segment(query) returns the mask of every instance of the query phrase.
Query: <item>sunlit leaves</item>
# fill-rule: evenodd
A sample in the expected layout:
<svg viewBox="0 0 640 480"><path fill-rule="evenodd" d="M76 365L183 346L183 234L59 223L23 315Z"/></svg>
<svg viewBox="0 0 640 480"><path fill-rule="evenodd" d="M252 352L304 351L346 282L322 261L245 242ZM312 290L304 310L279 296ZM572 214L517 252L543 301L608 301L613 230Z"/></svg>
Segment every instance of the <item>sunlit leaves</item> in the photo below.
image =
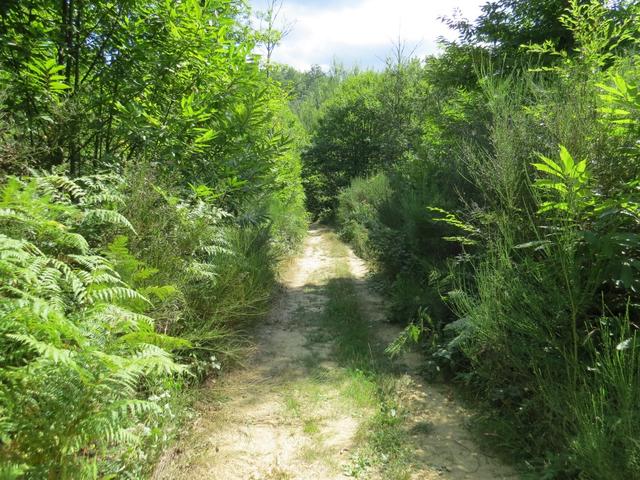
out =
<svg viewBox="0 0 640 480"><path fill-rule="evenodd" d="M0 405L5 422L0 425L0 434L3 438L1 468L3 472L13 464L23 464L29 479L56 475L61 467L70 473L62 476L71 479L87 468L95 468L95 463L82 455L87 448L105 447L111 440L130 441L127 427L133 419L157 407L149 402L137 399L137 387L143 376L154 375L164 376L183 372L184 368L177 365L167 350L190 347L188 342L155 332L153 319L136 311L151 305L145 296L125 283L107 258L92 253L89 242L72 228L83 218L88 205L81 207L76 202L87 197L85 189L62 176L25 183L11 178L0 194L0 223L8 235L0 234L0 347L2 362L0 376L3 386ZM172 287L149 287L146 293L158 299L167 298L174 293ZM98 209L101 221L122 224L122 218L107 214L110 210ZM99 179L85 179L88 186L100 183Z"/></svg>
<svg viewBox="0 0 640 480"><path fill-rule="evenodd" d="M65 83L65 76L60 73L65 69L65 65L58 65L54 59L40 60L34 58L31 62L26 64L28 70L27 75L29 79L34 85L38 86L47 92L58 95L71 87Z"/></svg>
<svg viewBox="0 0 640 480"><path fill-rule="evenodd" d="M127 442L140 441L130 427L135 418L153 413L155 406L144 401L141 382L184 372L168 352L193 348L189 342L156 331L182 331L207 348L219 340L220 318L258 315L268 298L272 244L269 236L267 208L296 206L296 229L304 229L299 159L291 147L285 93L261 71L253 52L255 37L241 17L247 10L246 1L228 0L52 2L31 0L1 6L3 41L0 47L0 118L10 119L11 129L0 128L0 139L25 148L13 154L10 169L24 176L6 177L0 193L0 392L0 476L23 469L27 478L92 478L102 474L100 460L106 450L112 462L112 441L125 450ZM133 188L115 175L82 175L103 170L117 172L143 164L160 177L171 179L171 187L157 187L155 181ZM228 210L239 214L237 224L262 235L254 240L242 237L232 245L219 222L232 223ZM130 213L142 207L124 198L145 196L146 188L156 201L136 219ZM141 251L162 259L151 266L138 258ZM287 212L281 231L291 231L291 213ZM158 220L157 229L148 236L149 216ZM125 236L130 235L137 254L131 253ZM160 264L167 256L175 261L162 270ZM234 294L246 282L246 292ZM254 254L256 267L247 265ZM170 284L156 284L155 277ZM154 211L160 203L164 213ZM3 169L5 149L0 154Z"/></svg>
<svg viewBox="0 0 640 480"><path fill-rule="evenodd" d="M222 199L228 205L242 202L241 197L268 184L277 160L288 151L288 139L278 131L284 128L273 120L273 100L282 108L287 100L261 70L254 58L255 35L240 19L248 9L243 2L218 0L203 2L192 0L177 2L72 2L70 17L62 18L60 8L35 0L27 10L11 3L6 18L7 40L14 47L0 48L1 67L8 75L6 85L11 89L10 114L28 125L18 131L21 139L28 130L28 141L39 148L44 144L51 153L34 156L29 166L73 161L78 171L89 171L92 167L109 168L126 160L151 161L184 185L195 179L216 186L230 176L249 181L245 189L226 193ZM27 39L43 49L31 49L29 58L16 57L14 49Z"/></svg>
<svg viewBox="0 0 640 480"><path fill-rule="evenodd" d="M601 103L600 112L603 114L602 123L608 127L613 135L619 137L631 137L636 136L640 130L640 90L637 84L634 84L624 78L622 74L616 72L611 74L608 83L600 83L598 86L601 91L600 97ZM636 141L631 150L637 153L640 149L640 144Z"/></svg>
<svg viewBox="0 0 640 480"><path fill-rule="evenodd" d="M479 231L476 227L461 220L455 214L446 211L438 207L428 206L427 210L435 214L433 221L446 224L463 233L463 235L442 237L445 240L455 242L464 245L475 245L478 241L474 238L478 235Z"/></svg>
<svg viewBox="0 0 640 480"><path fill-rule="evenodd" d="M586 160L582 160L576 163L571 155L564 146L560 146L559 161L553 160L540 154L542 162L533 164L537 171L550 176L546 178L540 178L536 180L535 185L540 190L548 193L551 199L543 202L540 207L539 214L553 210L562 211L569 214L577 214L593 203L588 186L589 177Z"/></svg>

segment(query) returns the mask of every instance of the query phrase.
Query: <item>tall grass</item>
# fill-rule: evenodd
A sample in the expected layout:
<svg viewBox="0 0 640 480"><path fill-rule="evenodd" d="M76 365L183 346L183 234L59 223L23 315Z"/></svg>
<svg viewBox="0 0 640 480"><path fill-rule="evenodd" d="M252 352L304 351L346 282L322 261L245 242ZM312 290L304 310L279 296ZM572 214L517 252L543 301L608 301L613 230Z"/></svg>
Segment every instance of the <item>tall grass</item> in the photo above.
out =
<svg viewBox="0 0 640 480"><path fill-rule="evenodd" d="M472 368L463 378L493 407L490 420L520 456L524 451L551 478L637 478L637 430L631 426L638 418L638 409L629 405L638 398L636 330L627 310L620 308L622 298L635 298L635 292L610 273L626 253L609 244L607 239L632 226L606 219L616 215L620 190L601 194L612 179L602 176L602 159L620 156L616 138L606 143L612 132L598 122L597 76L586 79L580 66L584 58L565 66L558 77L530 75L514 87L511 78L502 83L493 77L484 80L483 87L493 113L492 148L484 160L471 160L470 174L482 191L492 194L481 217L492 221L478 224L488 243L475 262L471 284L460 283L462 291L451 297L462 320L465 333L461 347ZM561 143L560 153L547 153ZM612 308L616 310L605 318L599 317Z"/></svg>
<svg viewBox="0 0 640 480"><path fill-rule="evenodd" d="M575 403L575 425L576 433L570 447L577 468L583 472L588 472L589 478L608 480L619 478L638 478L640 469L640 412L638 408L640 400L640 357L639 353L640 341L636 328L630 326L629 317L601 317L594 323L592 332L589 338L591 357L587 364L588 373L584 378Z"/></svg>
<svg viewBox="0 0 640 480"><path fill-rule="evenodd" d="M405 155L405 162L389 170L391 193L385 192L385 201L369 200L376 208L361 216L352 198L367 190L360 179L341 195L341 219L357 219L355 230L389 277L389 291L406 322L419 311L434 320L424 327L430 365L447 368L482 406L478 420L495 433L494 444L537 478L580 478L589 479L640 478L638 467L640 385L638 381L638 243L637 146L638 137L637 54L618 48L620 39L631 41L632 24L614 25L598 3L574 2L563 21L575 31L580 56L554 52L559 62L542 70L533 68L504 75L480 69L478 89L488 113L485 138L460 134L454 162L435 147L425 157ZM452 162L458 170L453 186L441 180L442 172L450 172ZM454 314L437 307L443 297ZM548 52L549 45L534 47Z"/></svg>
<svg viewBox="0 0 640 480"><path fill-rule="evenodd" d="M275 282L275 268L279 259L295 248L306 228L306 213L302 210L303 198L293 194L292 210L287 211L283 199L263 200L264 205L252 205L246 214L238 214L235 219L225 212L209 205L194 194L189 197L179 197L176 188L147 169L131 170L127 181L128 207L125 212L138 232L131 240L131 247L150 266L158 270L158 277L175 285L181 293L183 308L163 326L166 330L188 338L193 343L191 351L200 352L199 356L206 359L215 354L219 360L237 358L244 344L241 333L245 333L267 310ZM287 222L288 226L279 233L274 230ZM154 185L152 189L142 187L149 184Z"/></svg>

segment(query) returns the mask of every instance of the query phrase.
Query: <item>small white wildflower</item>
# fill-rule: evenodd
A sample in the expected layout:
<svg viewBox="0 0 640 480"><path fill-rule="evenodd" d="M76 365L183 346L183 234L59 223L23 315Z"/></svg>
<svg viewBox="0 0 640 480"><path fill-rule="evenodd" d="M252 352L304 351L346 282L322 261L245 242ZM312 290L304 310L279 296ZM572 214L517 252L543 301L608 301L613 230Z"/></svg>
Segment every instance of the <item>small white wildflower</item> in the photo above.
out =
<svg viewBox="0 0 640 480"><path fill-rule="evenodd" d="M221 369L221 365L217 360L215 356L211 356L210 359L212 368L219 370Z"/></svg>

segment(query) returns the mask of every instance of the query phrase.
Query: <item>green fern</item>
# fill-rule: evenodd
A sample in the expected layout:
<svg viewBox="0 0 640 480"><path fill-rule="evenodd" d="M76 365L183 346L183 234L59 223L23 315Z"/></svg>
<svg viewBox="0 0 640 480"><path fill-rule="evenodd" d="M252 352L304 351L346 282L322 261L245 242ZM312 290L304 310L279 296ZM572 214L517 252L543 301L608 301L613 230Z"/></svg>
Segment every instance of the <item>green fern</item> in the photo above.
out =
<svg viewBox="0 0 640 480"><path fill-rule="evenodd" d="M92 250L90 243L77 229L88 223L105 223L130 227L129 221L115 211L89 207L90 202L111 203L115 198L97 195L89 202L78 202L103 181L73 181L57 175L24 181L10 177L1 192L0 211L0 285L0 472L3 478L96 478L98 470L97 458L117 443L121 445L138 440L129 427L157 412L157 405L140 397L140 386L144 379L171 376L185 372L185 368L175 363L169 350L190 348L187 341L156 333L153 318L140 312L141 305L151 306L146 296L123 280L109 259ZM148 287L148 293L158 298L171 296L171 287Z"/></svg>
<svg viewBox="0 0 640 480"><path fill-rule="evenodd" d="M117 212L112 210L96 209L86 210L84 214L84 222L93 222L124 226L125 227L135 234L135 230L129 221L124 216Z"/></svg>

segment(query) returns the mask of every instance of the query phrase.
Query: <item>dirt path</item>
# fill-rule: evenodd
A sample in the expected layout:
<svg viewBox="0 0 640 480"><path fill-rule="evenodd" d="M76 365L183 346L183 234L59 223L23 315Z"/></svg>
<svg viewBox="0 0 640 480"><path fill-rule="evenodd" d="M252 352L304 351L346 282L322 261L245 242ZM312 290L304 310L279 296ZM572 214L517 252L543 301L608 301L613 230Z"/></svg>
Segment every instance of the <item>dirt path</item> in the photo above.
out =
<svg viewBox="0 0 640 480"><path fill-rule="evenodd" d="M482 454L464 427L468 414L453 401L445 388L426 385L411 371L420 359L406 354L390 379L395 405L387 414L393 421L402 411L402 420L386 426L377 434L375 421L381 409L380 386L368 375L340 364L334 352L335 336L320 320L330 298L327 285L337 277L350 277L362 312L380 344L372 352L395 337L399 331L384 322L382 301L366 287L366 265L326 229L311 229L301 255L283 276L283 292L268 319L256 334L257 350L244 369L227 374L222 382L210 384L209 397L200 403L198 420L179 445L165 455L154 474L155 479L270 480L326 480L352 478L391 479L492 479L517 478L513 472ZM403 461L391 470L387 452L403 451Z"/></svg>

